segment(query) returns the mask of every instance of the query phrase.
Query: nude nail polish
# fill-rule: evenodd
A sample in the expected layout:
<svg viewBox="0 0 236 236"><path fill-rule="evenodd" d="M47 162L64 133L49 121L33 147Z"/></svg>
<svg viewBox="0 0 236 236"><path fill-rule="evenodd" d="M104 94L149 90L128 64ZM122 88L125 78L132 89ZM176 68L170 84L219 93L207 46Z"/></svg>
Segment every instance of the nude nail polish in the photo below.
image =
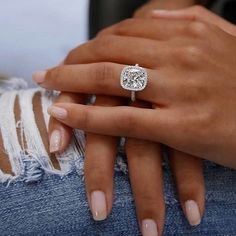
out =
<svg viewBox="0 0 236 236"><path fill-rule="evenodd" d="M93 191L91 194L91 205L93 217L95 221L101 221L106 219L107 217L107 209L105 193L101 191Z"/></svg>
<svg viewBox="0 0 236 236"><path fill-rule="evenodd" d="M33 80L37 83L43 83L45 80L46 71L36 71L38 72L34 72L32 76Z"/></svg>
<svg viewBox="0 0 236 236"><path fill-rule="evenodd" d="M50 142L50 146L49 148L51 153L54 153L59 151L60 150L61 140L61 134L59 130L55 130L51 133Z"/></svg>
<svg viewBox="0 0 236 236"><path fill-rule="evenodd" d="M201 217L199 208L196 202L192 200L189 200L185 202L185 206L186 216L188 220L190 225L192 226L196 226L200 224L201 222Z"/></svg>
<svg viewBox="0 0 236 236"><path fill-rule="evenodd" d="M66 109L55 106L52 106L48 108L48 111L49 115L50 115L58 119L65 119L67 117L68 113Z"/></svg>
<svg viewBox="0 0 236 236"><path fill-rule="evenodd" d="M158 234L157 225L155 221L151 219L144 219L142 222L142 235L145 236L158 236Z"/></svg>

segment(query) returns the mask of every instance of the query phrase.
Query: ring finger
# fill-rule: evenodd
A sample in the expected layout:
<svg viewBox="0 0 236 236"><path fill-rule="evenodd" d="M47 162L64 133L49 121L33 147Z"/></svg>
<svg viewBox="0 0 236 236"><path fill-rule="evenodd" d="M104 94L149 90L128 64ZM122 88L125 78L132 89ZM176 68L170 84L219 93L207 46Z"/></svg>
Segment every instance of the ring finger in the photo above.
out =
<svg viewBox="0 0 236 236"><path fill-rule="evenodd" d="M52 69L47 72L39 72L34 75L34 80L39 83L43 87L49 89L53 89L61 91L74 92L89 94L113 95L114 96L130 97L130 91L121 88L120 81L121 71L124 69L125 65L118 64L112 63L95 63L93 64L76 65L72 65L57 67ZM173 95L174 91L170 91L173 83L173 79L165 78L163 73L160 69L159 71L147 69L148 79L147 85L145 89L137 93L137 98L153 103L157 103L162 105L166 105L168 93Z"/></svg>

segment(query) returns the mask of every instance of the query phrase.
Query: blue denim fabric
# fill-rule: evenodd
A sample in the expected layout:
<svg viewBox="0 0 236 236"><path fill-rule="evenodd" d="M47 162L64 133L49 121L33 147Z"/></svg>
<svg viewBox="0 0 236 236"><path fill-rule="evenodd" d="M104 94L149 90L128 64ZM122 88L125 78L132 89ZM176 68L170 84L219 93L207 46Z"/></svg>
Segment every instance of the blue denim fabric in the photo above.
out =
<svg viewBox="0 0 236 236"><path fill-rule="evenodd" d="M0 183L0 236L27 235L42 235L105 236L132 236L141 235L139 230L135 213L135 208L125 164L121 156L117 162L115 176L115 188L114 205L111 214L107 220L102 222L95 222L92 218L87 203L83 175L83 159L80 156L73 164L71 172L63 176L50 172L45 167L42 162L31 161L24 161L25 165L21 176L10 182ZM201 224L196 227L191 227L186 220L184 216L176 195L172 177L168 164L164 165L165 200L166 204L166 223L164 233L167 236L175 235L208 236L236 236L236 171L207 162L205 162L206 202L206 212ZM25 88L24 82L19 80L15 81L0 81L0 94L4 91L15 89ZM41 156L41 160L45 159Z"/></svg>
<svg viewBox="0 0 236 236"><path fill-rule="evenodd" d="M45 174L41 181L29 184L19 181L12 183L7 187L3 184L0 185L0 235L92 235L100 235L104 236L109 235L117 235L131 236L140 235L136 218L134 204L129 184L128 175L121 171L116 171L115 178L116 184L114 206L111 214L107 220L103 222L95 222L92 218L87 204L84 186L83 176L81 171L74 171L63 178L57 175L51 175ZM236 171L221 167L210 163L206 163L205 168L206 186L207 190L206 199L206 211L201 225L197 227L191 227L186 221L176 197L173 182L168 165L164 166L164 174L167 214L164 235L197 235L232 236L236 235Z"/></svg>

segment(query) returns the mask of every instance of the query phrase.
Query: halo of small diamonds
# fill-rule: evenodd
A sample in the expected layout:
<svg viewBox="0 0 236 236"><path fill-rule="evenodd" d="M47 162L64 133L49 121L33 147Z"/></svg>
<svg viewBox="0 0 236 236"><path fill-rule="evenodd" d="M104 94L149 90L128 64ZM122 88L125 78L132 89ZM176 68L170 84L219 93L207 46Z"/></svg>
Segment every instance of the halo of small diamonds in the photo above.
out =
<svg viewBox="0 0 236 236"><path fill-rule="evenodd" d="M136 66L127 66L122 70L120 78L120 83L122 87L123 88L130 91L142 91L147 85L148 80L148 76L146 70L138 65L134 65Z"/></svg>

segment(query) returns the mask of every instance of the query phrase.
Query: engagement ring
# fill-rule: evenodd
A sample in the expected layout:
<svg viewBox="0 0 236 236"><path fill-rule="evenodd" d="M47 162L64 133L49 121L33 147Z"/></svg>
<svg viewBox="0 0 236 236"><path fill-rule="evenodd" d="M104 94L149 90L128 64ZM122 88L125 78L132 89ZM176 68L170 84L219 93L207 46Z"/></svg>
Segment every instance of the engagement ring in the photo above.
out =
<svg viewBox="0 0 236 236"><path fill-rule="evenodd" d="M123 88L127 90L131 91L131 101L133 101L133 103L136 99L135 96L135 92L144 90L147 84L148 79L148 75L146 70L138 65L137 63L135 66L127 66L122 70L120 78L120 83L122 87Z"/></svg>

